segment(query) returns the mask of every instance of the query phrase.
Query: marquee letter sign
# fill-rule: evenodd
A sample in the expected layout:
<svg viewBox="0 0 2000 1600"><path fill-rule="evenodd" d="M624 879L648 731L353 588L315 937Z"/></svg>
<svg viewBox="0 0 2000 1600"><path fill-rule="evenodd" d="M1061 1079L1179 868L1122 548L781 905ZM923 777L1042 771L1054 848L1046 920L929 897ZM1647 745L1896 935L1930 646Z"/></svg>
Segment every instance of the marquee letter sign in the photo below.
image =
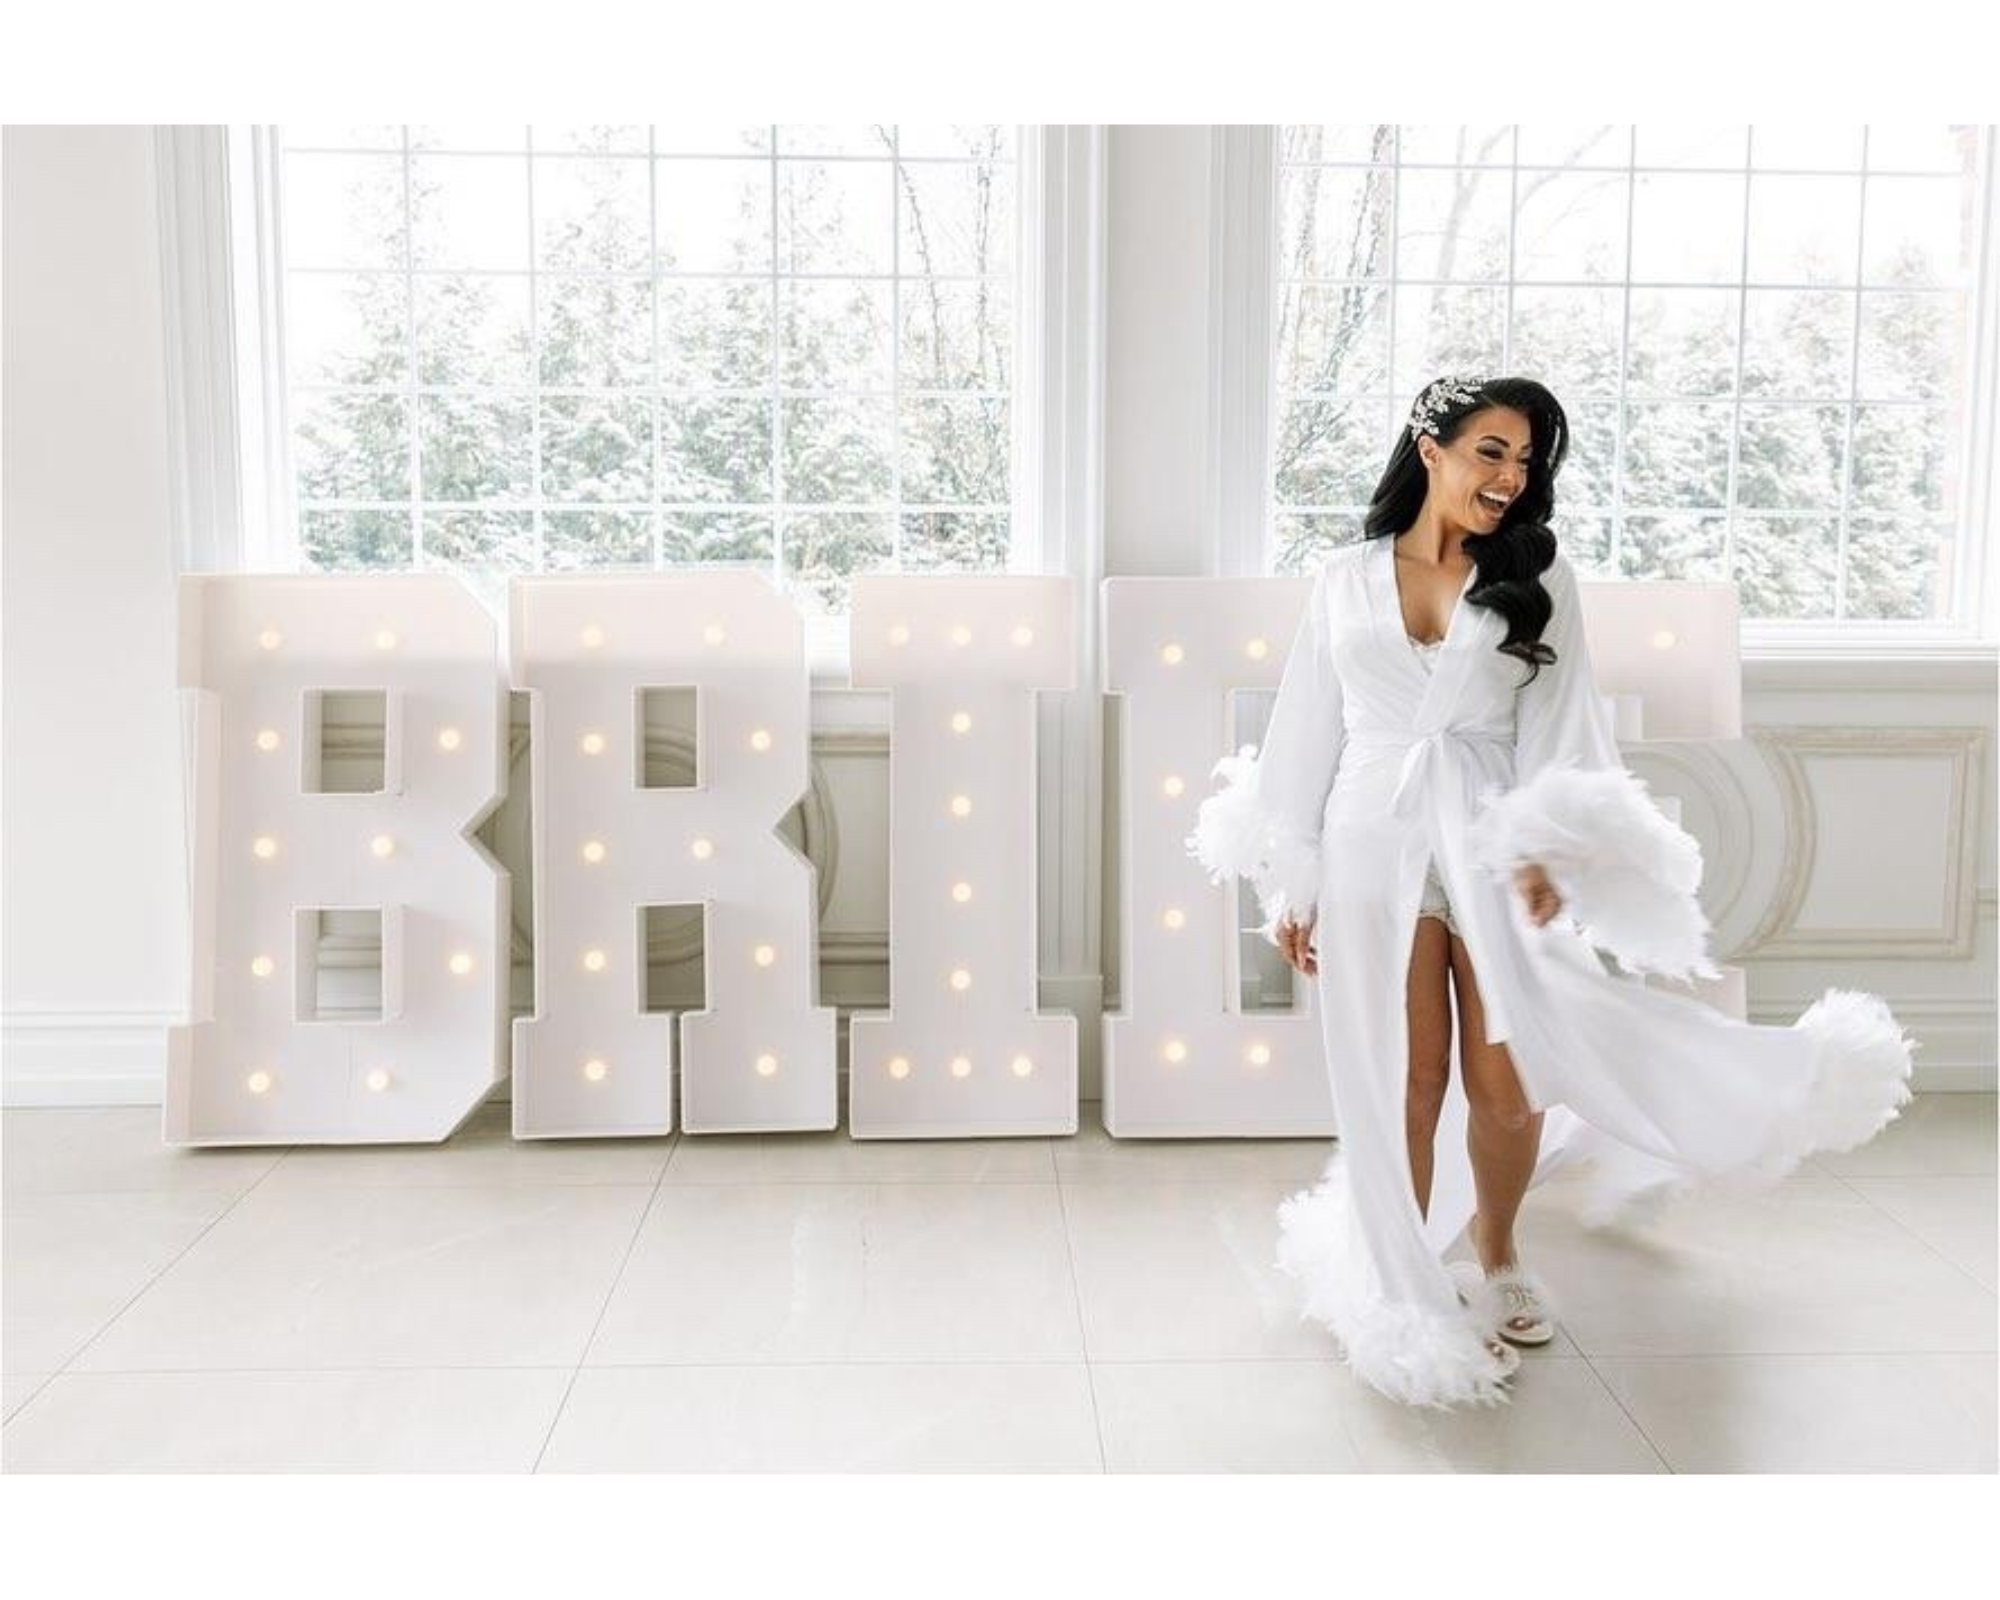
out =
<svg viewBox="0 0 2000 1600"><path fill-rule="evenodd" d="M809 783L809 688L800 615L759 573L727 570L641 576L528 578L512 585L513 683L530 693L537 1014L515 1024L514 1131L519 1138L662 1134L674 1128L672 1019L646 1010L645 909L666 904L701 905L706 1008L680 1017L681 1124L688 1133L833 1128L837 1122L836 1010L813 1004L819 967L813 867L774 831ZM693 786L646 787L644 713L646 689L693 690L696 734Z"/></svg>
<svg viewBox="0 0 2000 1600"><path fill-rule="evenodd" d="M891 1009L851 1018L849 1125L855 1138L1073 1133L1078 1125L1075 1016L1037 1012L1036 691L1074 685L1071 585L1065 578L982 575L857 577L852 587L851 672L855 687L887 687L893 696L891 799Z"/></svg>
<svg viewBox="0 0 2000 1600"><path fill-rule="evenodd" d="M189 1024L169 1029L163 1137L171 1144L360 1143L443 1139L486 1097L505 1069L507 874L470 836L504 794L506 700L493 621L468 590L446 576L189 577L181 580L180 657L189 793L192 986ZM329 696L363 697L383 731L379 762L355 784L332 772L324 732ZM331 994L341 973L321 968L322 934L342 918L380 925L380 980L375 994Z"/></svg>
<svg viewBox="0 0 2000 1600"><path fill-rule="evenodd" d="M1234 885L1213 886L1183 846L1219 755L1235 749L1231 691L1278 686L1294 625L1274 631L1271 619L1298 617L1312 586L1306 579L1113 578L1102 585L1105 690L1124 695L1117 835L1121 842L1121 1011L1103 1018L1104 1118L1113 1136L1319 1136L1333 1131L1331 1098L1310 984L1301 983L1297 1010L1244 1013L1241 1003L1241 952Z"/></svg>

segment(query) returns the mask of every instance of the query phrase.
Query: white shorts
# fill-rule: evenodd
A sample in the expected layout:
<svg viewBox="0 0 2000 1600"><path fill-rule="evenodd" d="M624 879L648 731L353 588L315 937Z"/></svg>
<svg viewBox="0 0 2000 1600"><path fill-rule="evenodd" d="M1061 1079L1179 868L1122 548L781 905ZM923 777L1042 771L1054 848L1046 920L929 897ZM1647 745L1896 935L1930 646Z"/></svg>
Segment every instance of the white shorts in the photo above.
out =
<svg viewBox="0 0 2000 1600"><path fill-rule="evenodd" d="M1437 875L1434 859L1428 866L1417 916L1431 916L1443 922L1450 933L1457 936L1459 931L1443 886Z"/></svg>

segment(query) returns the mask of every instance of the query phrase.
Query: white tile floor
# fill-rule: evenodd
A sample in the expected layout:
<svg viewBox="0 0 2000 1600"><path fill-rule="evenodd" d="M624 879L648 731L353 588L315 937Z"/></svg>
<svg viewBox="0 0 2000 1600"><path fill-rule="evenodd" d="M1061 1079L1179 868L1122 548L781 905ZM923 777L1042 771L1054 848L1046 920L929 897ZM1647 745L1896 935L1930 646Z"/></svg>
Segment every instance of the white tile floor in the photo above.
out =
<svg viewBox="0 0 2000 1600"><path fill-rule="evenodd" d="M152 1109L5 1112L4 1468L9 1471L932 1471L1995 1471L1995 1096L1925 1095L1869 1149L1817 1162L1773 1195L1693 1201L1640 1237L1587 1233L1559 1184L1530 1197L1522 1251L1564 1297L1562 1334L1526 1360L1511 1407L1445 1416L1400 1409L1354 1384L1270 1263L1276 1202L1318 1176L1324 1142L1112 1142L1089 1104L1076 1139L855 1144L845 1134L516 1144L497 1105L444 1148L203 1152L163 1150Z"/></svg>

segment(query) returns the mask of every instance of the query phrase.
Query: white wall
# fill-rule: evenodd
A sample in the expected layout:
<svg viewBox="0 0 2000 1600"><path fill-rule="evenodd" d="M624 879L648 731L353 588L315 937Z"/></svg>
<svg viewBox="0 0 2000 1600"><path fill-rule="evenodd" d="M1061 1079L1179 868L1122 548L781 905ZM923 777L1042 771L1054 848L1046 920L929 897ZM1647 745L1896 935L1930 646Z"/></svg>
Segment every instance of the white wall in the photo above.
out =
<svg viewBox="0 0 2000 1600"><path fill-rule="evenodd" d="M9 1078L22 1063L57 1064L114 1092L131 1073L157 1074L164 1020L185 1006L184 890L164 374L150 128L7 128L0 154L4 169L4 446L0 562L4 567L4 750L0 991Z"/></svg>
<svg viewBox="0 0 2000 1600"><path fill-rule="evenodd" d="M164 1025L185 997L178 714L173 684L170 492L150 129L8 129L5 135L4 952L0 989L9 1103L157 1101ZM1919 1080L1938 1087L1994 1084L1994 700L1991 662L1865 666L1751 663L1745 711L1762 742L1633 763L1658 789L1683 796L1691 826L1711 841L1724 948L1747 947L1753 1016L1787 1021L1827 982L1879 989L1926 1042ZM1116 127L1109 137L1106 574L1198 574L1212 544L1211 138L1208 127ZM882 740L816 736L845 848L832 917L827 1003L881 1006L879 853ZM1861 773L1893 802L1880 833L1852 809L1843 773ZM1934 839L1942 828L1973 841L1970 872L1945 872ZM1820 749L1827 728L1860 741L1851 767ZM1773 927L1768 911L1789 904L1795 914ZM1922 725L1958 732L1910 738Z"/></svg>

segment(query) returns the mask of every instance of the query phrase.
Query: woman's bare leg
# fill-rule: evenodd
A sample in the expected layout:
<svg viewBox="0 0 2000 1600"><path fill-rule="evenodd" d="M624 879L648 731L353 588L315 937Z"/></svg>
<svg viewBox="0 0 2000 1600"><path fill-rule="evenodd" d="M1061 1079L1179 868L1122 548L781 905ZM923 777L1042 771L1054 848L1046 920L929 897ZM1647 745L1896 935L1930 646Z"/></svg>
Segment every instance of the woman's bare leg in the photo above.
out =
<svg viewBox="0 0 2000 1600"><path fill-rule="evenodd" d="M1406 1099L1406 1136L1409 1163L1419 1210L1427 1215L1434 1169L1434 1139L1449 1079L1453 1027L1449 989L1451 971L1448 930L1437 918L1418 916L1406 984L1409 1054Z"/></svg>
<svg viewBox="0 0 2000 1600"><path fill-rule="evenodd" d="M1460 1063L1469 1107L1468 1145L1478 1209L1470 1233L1482 1267L1489 1272L1515 1262L1513 1228L1536 1164L1544 1114L1530 1110L1506 1046L1486 1043L1483 1012L1470 956L1462 939L1450 938L1450 964L1458 1002Z"/></svg>

